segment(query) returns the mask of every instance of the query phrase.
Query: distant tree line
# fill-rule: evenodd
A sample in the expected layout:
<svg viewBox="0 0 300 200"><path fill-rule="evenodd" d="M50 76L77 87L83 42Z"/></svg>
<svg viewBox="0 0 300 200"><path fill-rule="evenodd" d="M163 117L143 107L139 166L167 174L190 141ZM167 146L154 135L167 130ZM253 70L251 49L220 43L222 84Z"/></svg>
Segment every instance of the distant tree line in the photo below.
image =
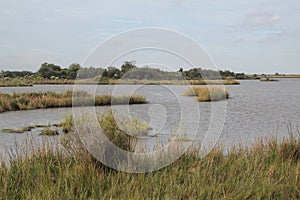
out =
<svg viewBox="0 0 300 200"><path fill-rule="evenodd" d="M30 71L1 71L0 73L0 77L4 78L6 77L10 78L25 77L33 75L34 73Z"/></svg>
<svg viewBox="0 0 300 200"><path fill-rule="evenodd" d="M80 68L80 65L78 64L73 64L68 67L70 68L61 68L60 66L53 64L43 63L39 69L37 73L37 75L38 75L44 78L51 79L55 78L62 79L75 79Z"/></svg>
<svg viewBox="0 0 300 200"><path fill-rule="evenodd" d="M106 69L99 67L98 68L92 67L82 67L78 64L71 64L68 68L63 68L55 64L47 63L43 63L39 69L36 73L28 71L0 71L0 77L5 78L27 77L30 76L37 77L41 77L47 79L73 79L73 80L77 78L82 79L88 79L92 78L99 77L110 79L118 79L122 78L133 79L164 80L185 79L189 80L210 79L226 78L231 77L237 79L248 79L250 76L243 73L235 73L231 71L227 70L219 70L219 71L208 69L197 68L193 68L188 70L184 70L181 68L176 72L162 71L164 70L148 67L137 67L135 61L127 61L122 64L120 69L116 67L111 66Z"/></svg>

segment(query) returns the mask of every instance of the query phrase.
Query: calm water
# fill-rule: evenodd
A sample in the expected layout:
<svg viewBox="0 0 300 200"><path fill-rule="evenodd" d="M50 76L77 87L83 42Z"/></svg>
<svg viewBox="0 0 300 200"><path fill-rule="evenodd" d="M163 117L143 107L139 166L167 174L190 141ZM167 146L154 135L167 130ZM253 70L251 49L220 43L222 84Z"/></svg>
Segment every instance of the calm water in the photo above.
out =
<svg viewBox="0 0 300 200"><path fill-rule="evenodd" d="M288 132L287 125L290 123L295 130L300 124L300 79L282 79L278 82L242 81L240 86L226 86L230 94L230 99L226 101L209 103L199 103L192 97L183 97L182 94L187 86L120 86L106 85L97 87L97 94L107 94L114 90L117 95L128 94L134 91L139 94L146 96L149 103L144 105L116 106L114 110L120 114L128 112L132 115L143 121L147 121L153 129L152 132L160 134L160 138L168 137L168 135L177 131L181 124L185 132L189 133L195 131L199 140L203 138L208 129L210 122L213 127L215 122L211 122L212 104L218 109L225 106L227 110L217 112L217 117L222 121L223 114L226 112L224 124L219 140L223 144L228 147L242 142L247 144L251 144L259 138L274 135L280 137L288 137ZM0 114L0 129L9 128L17 128L37 124L53 124L61 121L65 115L72 113L72 108L63 108L59 109L50 109L26 111L10 112ZM33 87L0 88L0 93L26 92L35 91L49 91L62 92L73 89L73 85L37 85ZM0 152L3 152L4 147L12 145L15 140L20 141L24 140L27 136L38 137L39 129L23 134L9 134L0 132ZM107 111L108 107L98 107L96 111L103 112ZM94 86L79 86L81 87L93 90Z"/></svg>

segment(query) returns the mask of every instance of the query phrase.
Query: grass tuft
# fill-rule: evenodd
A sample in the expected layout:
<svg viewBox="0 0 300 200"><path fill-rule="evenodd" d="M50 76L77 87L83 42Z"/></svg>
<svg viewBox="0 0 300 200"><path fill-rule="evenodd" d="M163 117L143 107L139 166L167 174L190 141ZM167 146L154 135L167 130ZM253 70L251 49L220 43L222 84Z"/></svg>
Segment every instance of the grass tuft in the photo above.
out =
<svg viewBox="0 0 300 200"><path fill-rule="evenodd" d="M215 87L196 87L194 86L187 89L184 94L186 96L196 96L198 101L201 102L213 101L217 101L224 100L229 98L229 94L227 90L225 88Z"/></svg>
<svg viewBox="0 0 300 200"><path fill-rule="evenodd" d="M56 130L52 129L48 127L47 127L43 128L43 129L39 135L50 136L54 136L59 135L59 132Z"/></svg>

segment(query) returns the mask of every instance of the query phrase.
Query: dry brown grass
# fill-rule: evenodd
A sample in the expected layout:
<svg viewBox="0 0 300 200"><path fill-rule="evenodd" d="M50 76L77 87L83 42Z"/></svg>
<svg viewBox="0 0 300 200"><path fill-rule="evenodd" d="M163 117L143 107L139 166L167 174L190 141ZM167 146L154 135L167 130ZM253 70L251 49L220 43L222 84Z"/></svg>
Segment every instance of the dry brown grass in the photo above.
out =
<svg viewBox="0 0 300 200"><path fill-rule="evenodd" d="M187 89L184 94L186 96L196 96L198 101L200 102L211 101L217 101L224 100L229 98L229 94L227 90L225 88L217 87L198 87L194 86Z"/></svg>
<svg viewBox="0 0 300 200"><path fill-rule="evenodd" d="M115 104L135 104L146 103L146 98L138 95L128 96L118 96L114 97L109 95L97 96L93 99L91 95L85 92L77 92L81 96L76 96L73 103L73 95L72 91L68 91L64 93L46 92L19 93L11 94L0 94L0 112L24 110L38 109L49 108L70 107L75 106L84 106L82 105L91 106L99 106Z"/></svg>

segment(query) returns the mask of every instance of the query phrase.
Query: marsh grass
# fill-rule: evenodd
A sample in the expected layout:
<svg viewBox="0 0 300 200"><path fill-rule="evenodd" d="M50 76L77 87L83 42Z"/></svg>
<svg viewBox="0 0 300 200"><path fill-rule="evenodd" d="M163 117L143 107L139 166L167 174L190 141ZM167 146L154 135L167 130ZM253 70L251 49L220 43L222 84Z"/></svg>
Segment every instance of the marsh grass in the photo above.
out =
<svg viewBox="0 0 300 200"><path fill-rule="evenodd" d="M267 78L263 79L260 79L261 82L277 82L280 80L276 79Z"/></svg>
<svg viewBox="0 0 300 200"><path fill-rule="evenodd" d="M29 80L25 78L0 78L0 87L19 87L23 86L21 87L27 86L25 87L31 86L34 84Z"/></svg>
<svg viewBox="0 0 300 200"><path fill-rule="evenodd" d="M19 93L15 93L11 95L9 94L0 94L0 112L24 110L38 109L49 108L68 107L77 106L101 106L115 104L138 104L147 102L145 98L139 95L114 97L108 95L100 96L96 96L94 100L88 93L84 92L78 92L78 96L76 96L74 102L72 102L73 95L72 91L68 91L64 93L46 92Z"/></svg>
<svg viewBox="0 0 300 200"><path fill-rule="evenodd" d="M89 79L68 80L69 79L54 79L32 78L18 78L8 79L0 78L0 87L19 87L23 86L44 85L63 85L70 84L91 85L96 85L94 84L103 85L114 85L118 84L125 85L185 85L189 84L194 85L239 85L240 83L236 80L231 79L219 80L147 80L125 79L114 79L100 78L99 80Z"/></svg>
<svg viewBox="0 0 300 200"><path fill-rule="evenodd" d="M31 81L33 85L61 85L74 84L75 82L74 80L64 79L34 79Z"/></svg>
<svg viewBox="0 0 300 200"><path fill-rule="evenodd" d="M1 132L6 133L22 133L30 131L34 129L35 128L37 127L34 126L25 126L27 127L23 127L18 129L2 129Z"/></svg>
<svg viewBox="0 0 300 200"><path fill-rule="evenodd" d="M47 127L43 128L43 129L40 133L39 135L50 136L54 136L59 135L59 134L58 130L50 128L51 127Z"/></svg>
<svg viewBox="0 0 300 200"><path fill-rule="evenodd" d="M32 125L23 127L17 129L13 128L14 129L6 128L1 130L1 132L6 133L23 133L31 131L38 128L46 128L57 127L61 127L64 125L60 123L56 124L38 124L31 126Z"/></svg>
<svg viewBox="0 0 300 200"><path fill-rule="evenodd" d="M240 85L240 82L236 80L232 79L227 79L223 80L191 80L188 82L192 85Z"/></svg>
<svg viewBox="0 0 300 200"><path fill-rule="evenodd" d="M2 199L300 199L300 161L299 157L300 151L300 140L295 138L292 140L284 140L279 143L277 139L261 140L251 147L241 148L237 147L230 150L224 156L224 150L218 147L214 148L205 158L199 158L197 153L187 153L170 165L157 171L143 174L132 174L115 171L108 171L98 165L88 152L75 150L65 153L60 149L52 145L42 146L34 153L27 153L27 155L10 160L9 164L0 166L0 193Z"/></svg>
<svg viewBox="0 0 300 200"><path fill-rule="evenodd" d="M97 115L97 122L100 124L95 124L96 127L100 125L103 131L111 142L124 150L133 152L135 148L137 138L143 136L147 136L148 132L150 128L148 123L139 121L135 118L130 119L120 116L115 116L111 110L106 113L102 115ZM61 124L63 132L66 133L71 133L77 135L79 135L74 127L75 125L72 115L66 116L65 117ZM80 123L76 126L81 126L82 124ZM93 129L93 126L88 128Z"/></svg>
<svg viewBox="0 0 300 200"><path fill-rule="evenodd" d="M240 83L236 80L143 80L125 79L115 80L111 79L111 80L104 84L118 84L141 85L190 85L188 84L193 85L239 85Z"/></svg>
<svg viewBox="0 0 300 200"><path fill-rule="evenodd" d="M215 87L198 87L192 86L194 87L190 87L185 91L184 95L187 96L196 96L198 101L200 102L213 101L217 101L224 100L229 98L229 94L227 90L225 88Z"/></svg>

